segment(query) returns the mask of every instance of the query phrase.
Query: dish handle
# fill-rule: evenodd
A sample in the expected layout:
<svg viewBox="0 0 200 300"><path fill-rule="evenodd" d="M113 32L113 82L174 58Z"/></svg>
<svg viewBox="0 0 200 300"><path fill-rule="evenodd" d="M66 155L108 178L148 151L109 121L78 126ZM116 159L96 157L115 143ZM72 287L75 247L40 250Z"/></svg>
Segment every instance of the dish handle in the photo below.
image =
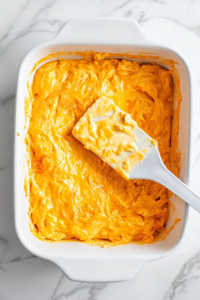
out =
<svg viewBox="0 0 200 300"><path fill-rule="evenodd" d="M140 257L134 258L122 258L124 259L116 258L111 258L99 259L95 257L93 258L83 258L59 259L53 260L62 270L66 275L70 279L74 281L87 282L114 282L125 281L131 279L142 266L150 260L143 257L139 258Z"/></svg>
<svg viewBox="0 0 200 300"><path fill-rule="evenodd" d="M95 45L130 45L139 46L144 44L149 46L152 42L148 38L140 26L136 21L128 19L122 18L105 18L98 17L94 18L82 18L74 19L67 21L58 34L54 39L56 43L75 44L84 45L88 44Z"/></svg>

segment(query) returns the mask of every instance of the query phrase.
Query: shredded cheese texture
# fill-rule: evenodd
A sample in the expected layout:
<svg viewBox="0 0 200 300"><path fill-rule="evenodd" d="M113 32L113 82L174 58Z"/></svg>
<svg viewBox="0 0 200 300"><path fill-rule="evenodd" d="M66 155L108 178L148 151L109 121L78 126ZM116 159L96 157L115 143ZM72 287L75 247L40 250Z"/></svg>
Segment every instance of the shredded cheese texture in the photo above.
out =
<svg viewBox="0 0 200 300"><path fill-rule="evenodd" d="M93 59L59 60L46 63L38 69L35 74L32 86L33 100L29 126L26 137L27 148L31 159L31 165L29 175L29 186L30 216L32 224L32 231L39 239L57 241L63 240L84 241L91 244L97 244L103 240L104 244L115 245L133 242L152 243L163 230L168 218L168 207L169 201L167 189L155 182L146 180L125 180L114 170L92 152L86 149L72 134L72 129L87 110L99 97L104 96L112 100L121 109L129 114L145 132L158 142L159 151L166 167L170 168L170 144L172 109L173 87L171 73L156 64L142 64L132 61L116 59ZM178 161L176 165L178 170Z"/></svg>

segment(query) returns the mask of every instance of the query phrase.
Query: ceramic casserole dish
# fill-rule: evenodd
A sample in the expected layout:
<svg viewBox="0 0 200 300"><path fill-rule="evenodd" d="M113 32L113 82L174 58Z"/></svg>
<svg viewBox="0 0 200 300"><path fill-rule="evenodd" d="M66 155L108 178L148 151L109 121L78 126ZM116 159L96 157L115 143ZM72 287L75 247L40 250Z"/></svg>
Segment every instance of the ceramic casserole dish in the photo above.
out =
<svg viewBox="0 0 200 300"><path fill-rule="evenodd" d="M181 241L187 223L188 209L188 205L179 198L172 196L171 200L175 207L177 216L182 219L170 233L164 241L157 242L152 245L147 245L141 246L133 243L126 245L113 247L106 249L96 246L92 246L85 243L70 242L56 243L46 243L36 238L31 232L29 226L30 220L28 215L29 205L28 198L25 197L24 186L24 177L27 172L26 153L26 147L24 141L26 132L25 123L24 101L28 93L27 86L27 80L31 81L30 73L35 63L46 56L55 52L62 52L60 56L49 59L55 60L61 57L67 59L77 59L81 58L74 55L65 55L63 52L80 51L92 50L96 52L119 53L141 53L140 61L142 61L142 53L153 53L150 58L145 60L145 63L152 61L162 65L154 56L156 55L167 59L171 59L177 62L177 68L180 78L180 87L182 95L179 124L178 147L181 153L180 170L179 177L185 184L190 185L190 158L191 106L191 73L188 65L183 56L172 50L154 43L148 39L140 27L135 21L124 19L94 18L84 18L69 21L65 24L57 36L53 39L43 44L36 47L26 55L20 67L17 87L14 137L15 135L14 158L14 189L15 223L17 233L19 238L22 243L29 251L38 256L56 263L70 279L78 281L93 282L111 282L128 280L138 271L141 266L150 261L162 258L170 254L177 248ZM173 223L175 210L171 210L167 226L169 228ZM174 99L174 106L176 106L176 99ZM174 81L176 85L176 77ZM16 133L20 133L19 137Z"/></svg>

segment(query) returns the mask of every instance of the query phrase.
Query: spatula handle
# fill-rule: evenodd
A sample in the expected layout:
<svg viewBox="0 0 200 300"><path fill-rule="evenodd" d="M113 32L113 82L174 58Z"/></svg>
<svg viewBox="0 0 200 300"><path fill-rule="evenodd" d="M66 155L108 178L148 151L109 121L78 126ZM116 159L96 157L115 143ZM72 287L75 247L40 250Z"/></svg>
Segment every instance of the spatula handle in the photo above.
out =
<svg viewBox="0 0 200 300"><path fill-rule="evenodd" d="M156 167L152 175L152 179L158 182L163 185L190 205L199 212L200 212L200 197L199 197L193 192L180 180L169 171L164 165L164 164L159 165L161 166Z"/></svg>

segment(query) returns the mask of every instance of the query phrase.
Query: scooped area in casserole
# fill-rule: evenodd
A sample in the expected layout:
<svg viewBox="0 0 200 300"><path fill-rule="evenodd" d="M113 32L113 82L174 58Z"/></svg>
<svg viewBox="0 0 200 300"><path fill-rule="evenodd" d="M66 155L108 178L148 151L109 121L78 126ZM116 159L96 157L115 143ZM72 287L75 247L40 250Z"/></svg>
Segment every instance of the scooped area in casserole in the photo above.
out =
<svg viewBox="0 0 200 300"><path fill-rule="evenodd" d="M29 174L29 192L31 227L32 232L40 239L53 241L70 240L84 241L93 244L103 243L113 245L124 244L132 242L151 243L163 232L168 218L169 195L167 189L155 182L146 180L125 180L113 169L73 137L72 129L85 112L99 97L104 96L112 100L119 108L128 113L147 134L157 141L161 156L166 166L170 168L172 116L173 85L171 72L155 64L141 64L123 59L100 59L90 59L58 60L46 63L38 69L35 74L32 86L33 101L29 126L26 137L26 141L31 163ZM179 156L174 163L178 171Z"/></svg>
<svg viewBox="0 0 200 300"><path fill-rule="evenodd" d="M136 122L131 117L129 114L119 109L113 101L103 96L98 99L94 103L79 120L72 130L72 135L82 143L86 149L88 149L92 151L121 175L124 179L129 180L132 171L134 171L141 163L146 156L151 152L152 148L157 146L157 142L150 137L138 127Z"/></svg>

